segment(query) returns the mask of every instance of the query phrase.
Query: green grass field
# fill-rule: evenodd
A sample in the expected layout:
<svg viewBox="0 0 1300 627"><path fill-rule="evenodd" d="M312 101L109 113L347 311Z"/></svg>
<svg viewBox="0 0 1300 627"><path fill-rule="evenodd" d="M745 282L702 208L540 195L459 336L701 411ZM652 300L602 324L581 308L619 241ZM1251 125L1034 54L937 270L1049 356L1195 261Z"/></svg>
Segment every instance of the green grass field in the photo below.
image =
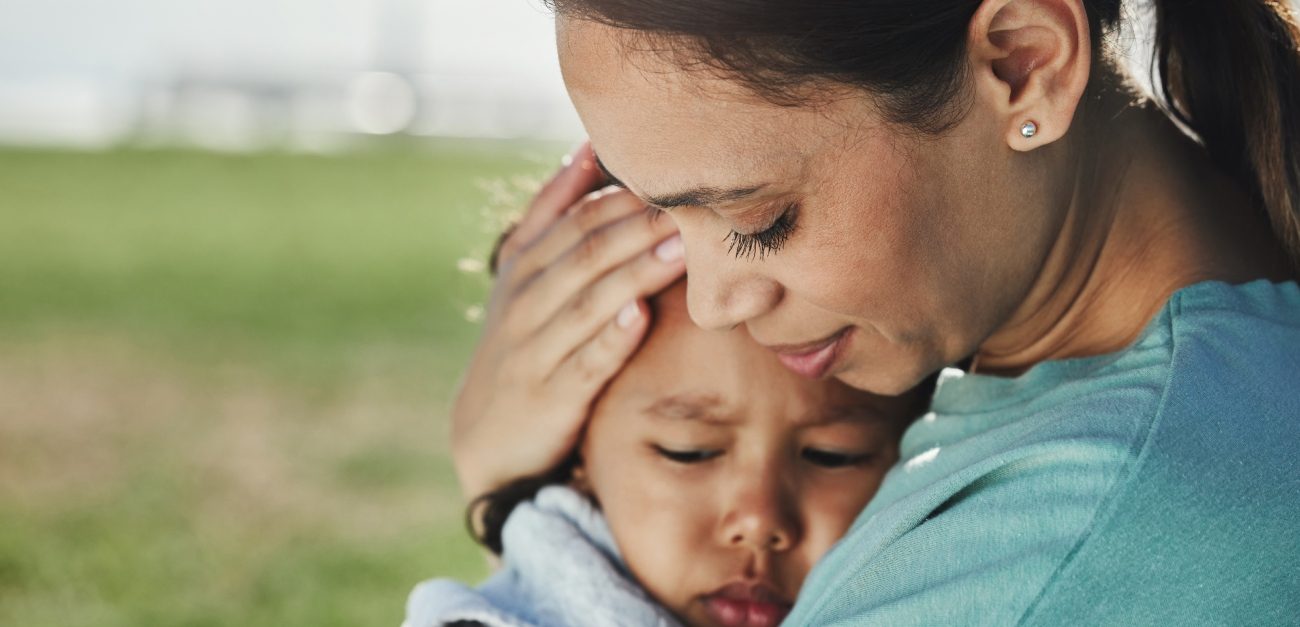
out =
<svg viewBox="0 0 1300 627"><path fill-rule="evenodd" d="M461 503L447 457L445 406L477 331L466 313L484 297L486 278L458 270L458 259L484 256L502 211L522 205L529 184L551 170L564 146L443 142L427 146L327 157L292 155L227 156L191 152L130 150L93 154L0 150L0 625L103 626L178 625L398 625L410 586L434 574L474 580L485 573L482 557L463 531Z"/></svg>

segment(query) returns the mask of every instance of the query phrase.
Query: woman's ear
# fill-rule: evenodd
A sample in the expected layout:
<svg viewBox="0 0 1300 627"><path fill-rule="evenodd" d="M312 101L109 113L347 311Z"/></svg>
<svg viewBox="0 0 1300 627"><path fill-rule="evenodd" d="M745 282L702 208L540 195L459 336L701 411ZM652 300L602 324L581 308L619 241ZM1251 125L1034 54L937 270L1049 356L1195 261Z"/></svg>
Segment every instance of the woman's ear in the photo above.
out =
<svg viewBox="0 0 1300 627"><path fill-rule="evenodd" d="M985 0L972 18L968 34L968 52L971 65L974 97L985 105L992 107L1007 143L1013 150L1030 151L1058 140L1068 131L1088 83L1091 69L1092 49L1088 19L1082 0Z"/></svg>

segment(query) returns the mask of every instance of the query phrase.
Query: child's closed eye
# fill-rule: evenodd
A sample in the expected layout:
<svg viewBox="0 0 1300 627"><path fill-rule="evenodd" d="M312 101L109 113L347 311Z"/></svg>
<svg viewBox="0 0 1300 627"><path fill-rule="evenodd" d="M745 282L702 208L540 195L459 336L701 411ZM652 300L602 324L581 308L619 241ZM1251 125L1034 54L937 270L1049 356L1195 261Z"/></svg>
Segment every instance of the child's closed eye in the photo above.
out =
<svg viewBox="0 0 1300 627"><path fill-rule="evenodd" d="M809 447L801 450L801 456L805 461L824 468L840 468L864 464L873 456L869 453L849 453L813 448Z"/></svg>
<svg viewBox="0 0 1300 627"><path fill-rule="evenodd" d="M692 464L701 463L715 458L721 455L722 451L717 449L674 449L655 444L653 448L659 455L671 461L682 464Z"/></svg>

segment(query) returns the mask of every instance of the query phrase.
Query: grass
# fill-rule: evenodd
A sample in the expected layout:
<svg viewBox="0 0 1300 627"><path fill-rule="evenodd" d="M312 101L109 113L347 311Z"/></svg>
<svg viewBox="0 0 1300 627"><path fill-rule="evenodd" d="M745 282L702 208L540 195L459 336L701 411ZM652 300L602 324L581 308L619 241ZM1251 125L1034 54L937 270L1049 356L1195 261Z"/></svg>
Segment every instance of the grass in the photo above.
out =
<svg viewBox="0 0 1300 627"><path fill-rule="evenodd" d="M447 143L330 157L275 154L232 156L180 151L125 150L92 154L8 149L0 152L0 491L0 625L396 625L409 587L428 576L482 577L484 560L463 531L461 503L448 460L444 435L446 398L478 332L465 313L485 295L486 280L457 270L458 259L484 255L497 227L484 209L520 206L528 182L549 170L563 146Z"/></svg>

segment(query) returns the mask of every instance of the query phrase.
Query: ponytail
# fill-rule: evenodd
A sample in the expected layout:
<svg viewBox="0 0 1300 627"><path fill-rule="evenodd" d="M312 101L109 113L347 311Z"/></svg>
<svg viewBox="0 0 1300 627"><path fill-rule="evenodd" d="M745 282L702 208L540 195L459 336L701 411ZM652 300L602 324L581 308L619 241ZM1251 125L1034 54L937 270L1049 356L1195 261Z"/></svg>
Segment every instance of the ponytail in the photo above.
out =
<svg viewBox="0 0 1300 627"><path fill-rule="evenodd" d="M1300 31L1288 0L1156 0L1156 91L1167 111L1200 137L1214 163L1238 182L1267 213L1275 234L1286 248L1294 269L1300 269Z"/></svg>

